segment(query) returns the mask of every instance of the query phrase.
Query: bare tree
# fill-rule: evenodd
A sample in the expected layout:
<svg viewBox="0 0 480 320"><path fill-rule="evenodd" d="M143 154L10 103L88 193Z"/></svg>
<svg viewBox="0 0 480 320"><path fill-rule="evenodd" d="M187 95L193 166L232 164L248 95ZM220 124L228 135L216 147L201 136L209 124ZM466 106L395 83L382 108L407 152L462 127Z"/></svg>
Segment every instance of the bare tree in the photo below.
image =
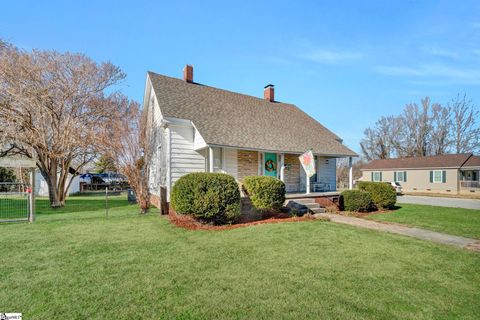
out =
<svg viewBox="0 0 480 320"><path fill-rule="evenodd" d="M365 137L362 140L360 145L363 153L367 160L377 159L381 159L390 158L392 154L392 144L391 125L395 119L392 117L383 117L376 122L373 128L367 128L364 132Z"/></svg>
<svg viewBox="0 0 480 320"><path fill-rule="evenodd" d="M429 155L439 155L447 153L451 144L449 136L452 128L452 122L450 118L450 107L443 107L439 104L432 104L431 116L430 120L431 122L431 126L429 150Z"/></svg>
<svg viewBox="0 0 480 320"><path fill-rule="evenodd" d="M467 100L466 95L461 96L457 94L457 97L452 100L450 108L451 107L453 117L452 122L452 129L451 136L454 152L458 153L475 152L480 152L480 126L478 122L479 112L475 107L470 100Z"/></svg>
<svg viewBox="0 0 480 320"><path fill-rule="evenodd" d="M26 52L9 45L3 44L0 49L0 124L0 144L6 147L4 154L19 154L36 159L37 165L48 186L51 207L64 207L66 195L73 178L86 164L94 159L97 148L97 136L104 123L116 113L118 107L111 101L115 93L108 95L104 92L120 82L126 76L119 68L109 63L98 64L82 54L60 53L53 51L38 51Z"/></svg>
<svg viewBox="0 0 480 320"><path fill-rule="evenodd" d="M479 113L463 99L454 103L454 107L444 107L438 103L431 103L430 97L421 100L421 106L415 103L407 104L401 115L396 117L392 116L380 118L373 127L365 130L365 136L361 143L362 152L367 160L388 158L392 156L401 157L415 157L444 154L451 151L453 141L461 141L460 145L467 146L463 149L472 151L479 141L479 130L475 120ZM452 109L457 125L452 120L452 113ZM452 135L457 137L452 139Z"/></svg>
<svg viewBox="0 0 480 320"><path fill-rule="evenodd" d="M149 176L150 171L146 159L148 160L153 149L152 143L148 138L152 136L147 131L152 126L148 126L147 119L147 113L142 111L138 103L129 100L123 96L117 95L115 104L120 111L115 119L111 119L108 125L118 129L114 132L107 130L101 135L102 146L104 154L114 160L115 164L119 171L127 177L130 185L135 192L141 211L141 215L147 213L150 207Z"/></svg>

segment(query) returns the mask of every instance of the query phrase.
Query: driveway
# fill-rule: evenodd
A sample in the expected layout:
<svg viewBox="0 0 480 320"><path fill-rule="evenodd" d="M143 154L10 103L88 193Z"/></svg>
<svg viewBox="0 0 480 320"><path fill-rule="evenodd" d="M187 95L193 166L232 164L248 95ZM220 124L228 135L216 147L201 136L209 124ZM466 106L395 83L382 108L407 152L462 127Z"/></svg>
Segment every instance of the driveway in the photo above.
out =
<svg viewBox="0 0 480 320"><path fill-rule="evenodd" d="M416 196L406 195L402 195L397 197L397 203L401 203L416 204L437 206L448 207L452 207L470 209L480 209L480 200L472 199L465 199L442 197Z"/></svg>

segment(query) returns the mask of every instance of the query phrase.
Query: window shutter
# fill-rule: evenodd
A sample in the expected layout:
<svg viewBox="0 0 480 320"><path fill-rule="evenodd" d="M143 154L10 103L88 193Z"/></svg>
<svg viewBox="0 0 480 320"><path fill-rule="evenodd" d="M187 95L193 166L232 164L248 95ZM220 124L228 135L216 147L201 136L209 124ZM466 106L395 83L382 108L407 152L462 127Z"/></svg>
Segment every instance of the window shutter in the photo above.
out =
<svg viewBox="0 0 480 320"><path fill-rule="evenodd" d="M442 183L446 183L446 171L442 171Z"/></svg>
<svg viewBox="0 0 480 320"><path fill-rule="evenodd" d="M433 183L433 171L430 171L430 183Z"/></svg>
<svg viewBox="0 0 480 320"><path fill-rule="evenodd" d="M371 180L373 183L374 179L374 172L371 172Z"/></svg>
<svg viewBox="0 0 480 320"><path fill-rule="evenodd" d="M394 175L394 182L397 182L397 173L395 170Z"/></svg>
<svg viewBox="0 0 480 320"><path fill-rule="evenodd" d="M402 181L407 182L407 171L404 171L404 180Z"/></svg>
<svg viewBox="0 0 480 320"><path fill-rule="evenodd" d="M380 180L378 181L382 181L382 172L380 172Z"/></svg>

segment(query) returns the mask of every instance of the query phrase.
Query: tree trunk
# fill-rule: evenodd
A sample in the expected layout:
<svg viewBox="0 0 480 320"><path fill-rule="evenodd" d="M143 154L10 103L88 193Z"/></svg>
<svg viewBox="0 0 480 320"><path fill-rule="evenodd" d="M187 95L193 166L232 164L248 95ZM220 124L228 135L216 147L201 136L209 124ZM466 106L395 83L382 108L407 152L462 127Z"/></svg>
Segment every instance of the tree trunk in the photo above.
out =
<svg viewBox="0 0 480 320"><path fill-rule="evenodd" d="M42 170L41 169L41 173L45 180L47 184L50 204L52 208L59 208L64 206L59 198L59 195L57 185L57 173L55 172L46 172Z"/></svg>

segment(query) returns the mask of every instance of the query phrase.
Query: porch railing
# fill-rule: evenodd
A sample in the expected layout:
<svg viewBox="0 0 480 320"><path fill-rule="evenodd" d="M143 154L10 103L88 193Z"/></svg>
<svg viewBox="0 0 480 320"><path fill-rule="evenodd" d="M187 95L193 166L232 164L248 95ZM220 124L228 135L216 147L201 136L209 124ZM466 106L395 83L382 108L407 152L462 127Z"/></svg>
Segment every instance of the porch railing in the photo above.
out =
<svg viewBox="0 0 480 320"><path fill-rule="evenodd" d="M470 189L476 188L480 188L480 181L467 181L463 180L465 181L460 181L461 188Z"/></svg>

